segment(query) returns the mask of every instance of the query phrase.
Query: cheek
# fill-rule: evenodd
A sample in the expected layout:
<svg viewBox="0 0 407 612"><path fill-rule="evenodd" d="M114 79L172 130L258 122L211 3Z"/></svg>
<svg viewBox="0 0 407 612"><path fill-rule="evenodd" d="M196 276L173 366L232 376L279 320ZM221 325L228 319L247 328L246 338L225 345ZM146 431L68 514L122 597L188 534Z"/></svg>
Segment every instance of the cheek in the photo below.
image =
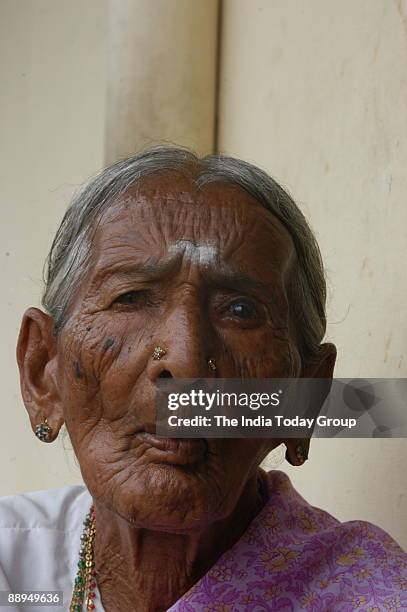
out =
<svg viewBox="0 0 407 612"><path fill-rule="evenodd" d="M145 368L147 356L143 347L148 346L148 338L143 330L130 329L126 317L112 318L103 315L75 322L71 322L64 331L61 346L60 372L61 388L63 396L66 423L70 432L82 422L87 424L86 430L103 418L108 421L118 419L126 413L134 403L134 394L137 383Z"/></svg>
<svg viewBox="0 0 407 612"><path fill-rule="evenodd" d="M301 362L293 337L289 322L289 311L287 299L285 293L276 289L274 312L268 312L265 324L253 329L224 329L220 331L220 336L222 351L222 377L253 378L281 378L297 376L300 370Z"/></svg>
<svg viewBox="0 0 407 612"><path fill-rule="evenodd" d="M108 316L98 316L93 322L86 326L86 336L76 339L74 351L78 356L86 374L97 384L101 386L108 375L117 365L120 360L123 365L123 353L126 353L126 362L130 361L129 356L133 346L136 352L141 340L142 332L136 333L129 333L129 328L124 317L114 320ZM137 367L137 360L133 361L133 367Z"/></svg>
<svg viewBox="0 0 407 612"><path fill-rule="evenodd" d="M222 357L219 363L224 378L281 378L297 376L300 368L300 358L297 350L290 338L287 330L264 329L256 332L245 333L224 339Z"/></svg>

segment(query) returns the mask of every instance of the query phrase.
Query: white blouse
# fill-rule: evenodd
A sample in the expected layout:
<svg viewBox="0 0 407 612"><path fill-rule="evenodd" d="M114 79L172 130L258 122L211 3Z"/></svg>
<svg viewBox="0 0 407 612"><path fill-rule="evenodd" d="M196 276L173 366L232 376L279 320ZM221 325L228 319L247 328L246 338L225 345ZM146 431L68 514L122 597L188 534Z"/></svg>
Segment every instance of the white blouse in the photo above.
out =
<svg viewBox="0 0 407 612"><path fill-rule="evenodd" d="M36 604L28 603L10 606L0 606L0 611L21 612L40 612L46 610L57 612L69 610L75 576L79 557L80 539L83 529L83 522L91 506L92 500L86 486L68 486L57 489L33 492L0 498L0 591L10 591L16 594L26 591L63 591L63 605ZM98 612L103 610L98 593L95 603ZM8 601L7 596L2 594L3 601Z"/></svg>

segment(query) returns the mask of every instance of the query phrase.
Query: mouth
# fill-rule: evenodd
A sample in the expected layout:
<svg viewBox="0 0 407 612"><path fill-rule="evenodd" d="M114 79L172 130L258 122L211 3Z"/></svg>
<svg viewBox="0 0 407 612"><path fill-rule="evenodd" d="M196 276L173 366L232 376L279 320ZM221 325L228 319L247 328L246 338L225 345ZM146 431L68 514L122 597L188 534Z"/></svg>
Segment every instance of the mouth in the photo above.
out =
<svg viewBox="0 0 407 612"><path fill-rule="evenodd" d="M150 446L152 450L151 457L158 462L176 465L190 465L198 463L204 459L208 450L208 444L206 439L200 438L168 438L160 437L147 431L143 431L135 435L141 442Z"/></svg>

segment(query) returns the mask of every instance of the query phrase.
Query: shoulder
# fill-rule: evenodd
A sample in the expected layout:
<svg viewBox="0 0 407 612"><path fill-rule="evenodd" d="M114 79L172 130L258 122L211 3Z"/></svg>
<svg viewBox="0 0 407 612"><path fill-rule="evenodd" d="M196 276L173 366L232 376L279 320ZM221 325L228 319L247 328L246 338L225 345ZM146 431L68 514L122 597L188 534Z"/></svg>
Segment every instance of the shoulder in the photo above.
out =
<svg viewBox="0 0 407 612"><path fill-rule="evenodd" d="M273 609L308 610L334 610L338 612L348 612L352 610L407 610L407 556L391 536L378 527L366 521L342 522L323 510L309 504L294 488L289 477L282 471L274 470L267 473L268 501L237 543L222 556L207 573L184 597L185 607L174 607L173 610L201 609L203 603L220 599L228 607L231 601L243 602L240 609L273 599Z"/></svg>
<svg viewBox="0 0 407 612"><path fill-rule="evenodd" d="M305 536L311 536L317 540L329 543L332 551L363 543L372 551L378 549L373 545L379 543L386 551L406 556L406 554L392 537L379 526L364 520L354 520L342 522L323 509L309 504L296 490L287 474L278 470L273 470L267 473L269 492L269 501L266 507L266 514L273 510L278 516L281 526L292 533L296 532ZM332 548L333 542L337 542L337 546Z"/></svg>
<svg viewBox="0 0 407 612"><path fill-rule="evenodd" d="M62 488L25 493L0 498L0 590L59 590L63 592L64 600L70 597L72 582L75 572L84 519L91 505L91 497L85 486L67 486Z"/></svg>
<svg viewBox="0 0 407 612"><path fill-rule="evenodd" d="M287 474L275 470L268 474L270 500L265 509L262 528L264 549L269 550L270 556L279 547L284 555L285 571L297 575L298 567L307 577L307 587L312 586L316 603L328 602L338 610L348 610L347 606L362 606L379 602L386 609L392 606L407 610L407 554L389 534L378 526L367 521L357 520L341 522L327 512L311 505L295 490Z"/></svg>
<svg viewBox="0 0 407 612"><path fill-rule="evenodd" d="M378 526L367 521L359 520L354 520L339 523L331 532L331 536L334 543L331 554L332 560L338 568L366 566L376 570L382 577L402 574L407 580L407 554L395 540L388 533Z"/></svg>
<svg viewBox="0 0 407 612"><path fill-rule="evenodd" d="M315 534L302 556L302 565L313 572L312 584L319 601L328 601L339 611L351 609L370 609L374 610L391 609L407 609L407 555L393 538L378 526L366 521L356 520L344 522L339 522L334 526Z"/></svg>
<svg viewBox="0 0 407 612"><path fill-rule="evenodd" d="M0 529L6 530L31 529L38 529L43 528L64 531L77 530L82 523L84 514L88 511L91 501L90 495L84 484L53 489L23 493L0 498Z"/></svg>

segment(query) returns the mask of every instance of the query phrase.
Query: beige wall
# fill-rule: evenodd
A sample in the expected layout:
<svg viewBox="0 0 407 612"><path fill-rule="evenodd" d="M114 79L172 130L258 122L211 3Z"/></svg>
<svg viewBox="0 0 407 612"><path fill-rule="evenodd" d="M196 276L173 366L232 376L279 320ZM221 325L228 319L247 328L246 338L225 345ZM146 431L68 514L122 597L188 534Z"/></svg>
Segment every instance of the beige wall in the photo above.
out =
<svg viewBox="0 0 407 612"><path fill-rule="evenodd" d="M328 335L339 348L338 376L406 376L406 330L404 321L407 301L401 261L406 258L406 166L407 32L406 3L387 0L309 0L225 0L223 13L219 140L221 149L262 165L286 185L301 204L317 232L327 267L330 290ZM20 397L14 353L20 317L26 306L40 304L42 264L68 199L76 187L109 160L158 138L180 141L202 151L211 149L213 136L214 60L216 37L216 2L163 1L161 7L196 7L197 13L183 13L178 25L166 14L166 26L154 40L155 52L148 47L148 39L124 20L133 3L126 0L2 0L0 7L0 53L2 88L1 133L3 179L1 185L1 276L3 285L1 365L2 402L1 417L7 432L0 445L0 494L58 486L80 480L70 452L64 452L62 439L53 445L41 445L31 434ZM362 518L378 523L407 547L405 440L314 440L309 463L298 469L282 464L306 499L343 519ZM163 83L171 88L170 67L161 80L153 76L171 39L195 48L181 59L179 46L174 46L177 71L185 76L187 104L175 95L184 82L181 78L174 90L160 90ZM138 27L158 29L158 16L150 1L138 2ZM152 64L143 64L133 56L144 52ZM202 68L200 77L188 74L188 65L193 73ZM201 49L208 39L213 48ZM122 36L128 53L119 44ZM195 36L186 37L190 27Z"/></svg>
<svg viewBox="0 0 407 612"><path fill-rule="evenodd" d="M405 263L407 259L407 139L407 2L384 0L250 0L225 0L223 14L219 149L261 165L287 187L305 212L317 234L327 269L329 290L328 317L328 336L338 347L337 377L407 377L407 295ZM302 468L292 468L286 463L282 464L305 497L343 519L363 518L381 525L407 546L407 440L314 440L311 445L309 462Z"/></svg>
<svg viewBox="0 0 407 612"><path fill-rule="evenodd" d="M104 0L72 0L68 3L54 0L2 0L0 7L1 110L0 117L2 180L0 184L1 220L0 224L2 299L0 304L2 325L1 362L1 418L3 430L0 446L0 494L58 486L78 480L79 475L68 453L63 452L61 439L54 445L40 445L31 432L20 395L15 356L15 345L22 313L30 305L39 306L42 286L41 278L42 266L56 229L70 196L78 185L103 165L105 110L105 24Z"/></svg>

